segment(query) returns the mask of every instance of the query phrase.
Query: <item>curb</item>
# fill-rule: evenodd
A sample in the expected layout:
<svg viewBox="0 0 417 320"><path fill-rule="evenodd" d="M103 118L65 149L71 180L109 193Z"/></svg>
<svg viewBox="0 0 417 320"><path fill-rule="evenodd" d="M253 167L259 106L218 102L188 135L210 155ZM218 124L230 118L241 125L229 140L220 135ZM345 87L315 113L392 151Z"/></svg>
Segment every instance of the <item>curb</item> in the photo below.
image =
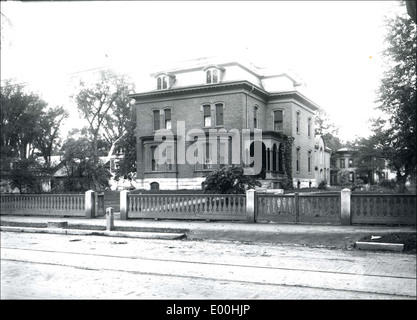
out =
<svg viewBox="0 0 417 320"><path fill-rule="evenodd" d="M99 236L122 237L133 238L150 239L173 240L177 240L182 239L187 236L183 233L172 233L150 232L111 231L88 230L76 229L47 228L25 227L11 227L1 226L0 231L11 232L42 233L72 235L88 235Z"/></svg>
<svg viewBox="0 0 417 320"><path fill-rule="evenodd" d="M364 250L380 250L395 251L399 252L403 251L404 247L404 244L388 243L368 242L355 242L355 246L357 249Z"/></svg>

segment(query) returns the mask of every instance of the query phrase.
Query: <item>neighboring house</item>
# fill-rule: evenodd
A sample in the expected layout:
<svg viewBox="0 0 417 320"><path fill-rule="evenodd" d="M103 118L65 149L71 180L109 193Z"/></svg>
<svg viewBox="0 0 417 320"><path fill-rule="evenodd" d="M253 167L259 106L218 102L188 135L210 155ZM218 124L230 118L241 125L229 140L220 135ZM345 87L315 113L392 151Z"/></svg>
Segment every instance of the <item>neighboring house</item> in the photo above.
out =
<svg viewBox="0 0 417 320"><path fill-rule="evenodd" d="M356 179L355 166L355 160L357 153L356 151L350 148L345 147L337 150L333 155L332 163L331 178L331 184L341 184L340 178L337 173L342 170L347 170L349 173L349 182L354 183Z"/></svg>
<svg viewBox="0 0 417 320"><path fill-rule="evenodd" d="M341 184L338 174L339 170L347 170L349 173L349 182L355 183L357 179L361 179L367 182L369 177L361 176L357 173L358 151L346 147L338 150L334 153L332 158L331 179L332 184ZM385 179L390 180L396 178L396 174L391 170L387 168L387 161L385 161L385 166L382 170L382 172L372 172L372 178L373 182L378 182Z"/></svg>
<svg viewBox="0 0 417 320"><path fill-rule="evenodd" d="M269 188L280 188L285 183L291 183L295 187L304 187L315 186L328 176L329 165L326 157L329 152L320 141L317 153L314 132L314 116L319 107L300 92L303 88L303 84L297 76L289 72L279 72L259 68L247 62L239 62L218 58L205 58L187 62L179 66L159 70L151 75L153 86L148 91L130 95L135 101L137 120L137 189L200 189L205 176L213 170L232 165L230 155L218 151L216 160L211 153L204 154L202 160L194 164L178 161L195 141L187 141L182 145L181 132L188 133L193 129L201 130L207 136L211 130L222 129L229 133L235 129L241 132L245 129L250 129L252 141L239 144L242 166L249 161L244 160L254 155L253 141L254 129L262 129L262 186ZM160 128L172 132L174 141L172 148L166 151L173 154L174 161L161 165L155 160L155 150L161 142L154 141L154 135ZM229 137L225 143L226 149L230 151L237 143ZM285 150L291 150L291 157L286 156ZM289 139L291 148L285 146ZM315 170L316 164L319 168L317 174ZM208 144L206 150L212 146ZM316 160L323 161L317 164Z"/></svg>
<svg viewBox="0 0 417 320"><path fill-rule="evenodd" d="M315 169L314 167L315 173L315 178L317 185L322 181L326 181L328 186L330 183L330 160L332 152L330 148L326 147L323 137L318 134L315 138Z"/></svg>

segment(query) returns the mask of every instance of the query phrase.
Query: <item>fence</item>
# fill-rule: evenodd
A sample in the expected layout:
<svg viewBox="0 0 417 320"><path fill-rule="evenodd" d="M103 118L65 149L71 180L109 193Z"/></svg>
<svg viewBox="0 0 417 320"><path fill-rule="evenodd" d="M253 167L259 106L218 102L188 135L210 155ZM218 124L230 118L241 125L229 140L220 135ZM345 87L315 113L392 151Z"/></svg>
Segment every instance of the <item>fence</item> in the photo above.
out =
<svg viewBox="0 0 417 320"><path fill-rule="evenodd" d="M257 195L257 212L256 221L270 221L288 223L323 223L340 224L340 193L312 194L302 194L297 193L288 195L261 194Z"/></svg>
<svg viewBox="0 0 417 320"><path fill-rule="evenodd" d="M217 195L195 194L184 195L162 194L155 195L145 194L131 194L127 191L122 191L120 199L120 219L137 218L180 219L233 220L251 222L271 221L282 223L312 223L345 225L356 224L403 224L416 225L416 195L386 195L352 194L348 188L339 192L308 194L299 193L289 194L277 194L259 193L253 190L248 190L245 195Z"/></svg>
<svg viewBox="0 0 417 320"><path fill-rule="evenodd" d="M375 194L371 195L367 194L351 194L351 223L356 224L372 223L379 224L411 224L416 225L416 195L394 194L383 194L385 195Z"/></svg>
<svg viewBox="0 0 417 320"><path fill-rule="evenodd" d="M283 223L320 223L349 225L354 224L399 224L416 225L416 195L394 194L352 194L348 188L340 192L308 194L299 193L291 194L277 194L259 193L254 190L249 190L242 195L174 194L133 194L126 191L120 192L120 218L124 220L131 218L175 219L206 220L221 220L255 222L268 221ZM90 190L84 194L34 194L28 195L4 194L0 195L0 214L68 216L76 216L90 218L105 215L105 203L104 194L99 194Z"/></svg>
<svg viewBox="0 0 417 320"><path fill-rule="evenodd" d="M99 215L104 215L104 194L98 195L93 191L88 191L84 194L2 194L0 197L0 214L24 215L43 216L71 216L93 218Z"/></svg>
<svg viewBox="0 0 417 320"><path fill-rule="evenodd" d="M245 195L217 195L195 194L182 195L164 194L153 195L147 194L131 194L126 191L121 191L121 197L120 210L121 219L134 218L174 219L189 219L212 220L231 220L242 221L246 220L246 199Z"/></svg>

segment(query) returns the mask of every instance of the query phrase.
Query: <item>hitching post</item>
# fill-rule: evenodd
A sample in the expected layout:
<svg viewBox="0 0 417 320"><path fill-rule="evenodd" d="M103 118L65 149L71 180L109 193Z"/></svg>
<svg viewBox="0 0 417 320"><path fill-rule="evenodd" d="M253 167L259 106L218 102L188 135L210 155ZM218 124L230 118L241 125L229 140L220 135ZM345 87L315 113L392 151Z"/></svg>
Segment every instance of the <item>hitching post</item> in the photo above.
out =
<svg viewBox="0 0 417 320"><path fill-rule="evenodd" d="M351 225L351 190L346 188L341 191L341 225Z"/></svg>
<svg viewBox="0 0 417 320"><path fill-rule="evenodd" d="M106 209L106 229L107 231L111 231L114 230L114 209L111 207L107 208Z"/></svg>

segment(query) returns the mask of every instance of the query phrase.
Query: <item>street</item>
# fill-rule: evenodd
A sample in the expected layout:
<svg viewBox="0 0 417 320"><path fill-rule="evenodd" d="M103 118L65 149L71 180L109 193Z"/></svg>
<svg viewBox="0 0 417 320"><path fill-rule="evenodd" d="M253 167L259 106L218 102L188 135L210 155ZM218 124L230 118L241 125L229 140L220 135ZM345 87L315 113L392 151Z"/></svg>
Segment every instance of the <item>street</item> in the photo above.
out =
<svg viewBox="0 0 417 320"><path fill-rule="evenodd" d="M247 244L236 242L173 240L155 240L94 236L86 236L1 232L1 299L416 299L416 256L398 253L345 250L334 250L301 246L279 246L271 244Z"/></svg>

